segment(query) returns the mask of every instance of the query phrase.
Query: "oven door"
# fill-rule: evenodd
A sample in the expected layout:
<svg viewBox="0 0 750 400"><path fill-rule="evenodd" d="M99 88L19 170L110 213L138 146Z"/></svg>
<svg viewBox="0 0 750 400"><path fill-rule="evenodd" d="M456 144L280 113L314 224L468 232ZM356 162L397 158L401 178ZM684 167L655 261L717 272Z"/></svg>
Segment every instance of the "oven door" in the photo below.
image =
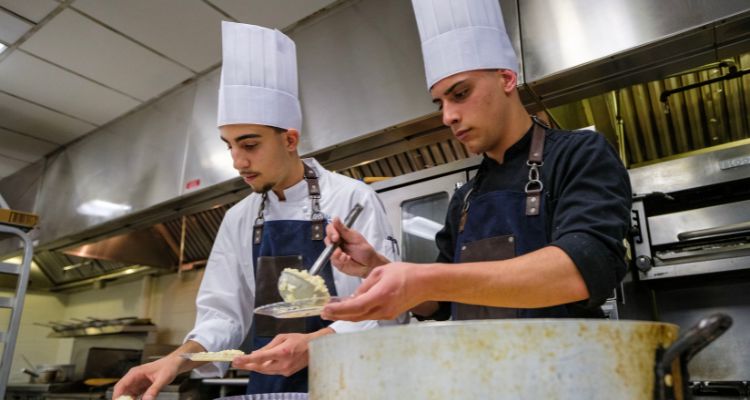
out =
<svg viewBox="0 0 750 400"><path fill-rule="evenodd" d="M384 204L389 221L400 244L400 252L402 261L430 263L436 260L438 252L434 239L436 234L443 226L450 199L457 187L467 182L467 175L465 171L451 174L399 187L395 189L386 189L377 193Z"/></svg>
<svg viewBox="0 0 750 400"><path fill-rule="evenodd" d="M653 261L653 268L647 272L650 278L691 275L750 268L750 200L746 200L649 217L648 223Z"/></svg>

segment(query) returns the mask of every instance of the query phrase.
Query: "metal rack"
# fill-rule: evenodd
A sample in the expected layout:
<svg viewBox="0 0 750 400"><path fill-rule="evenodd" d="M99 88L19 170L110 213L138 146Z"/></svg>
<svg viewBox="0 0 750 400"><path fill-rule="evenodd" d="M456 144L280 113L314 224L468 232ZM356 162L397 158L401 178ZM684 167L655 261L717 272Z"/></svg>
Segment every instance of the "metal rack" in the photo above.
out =
<svg viewBox="0 0 750 400"><path fill-rule="evenodd" d="M0 297L0 308L10 309L11 312L9 325L6 332L0 331L0 342L3 346L2 355L0 358L0 399L4 398L10 371L22 314L25 296L29 278L30 268L33 252L33 246L30 237L22 230L16 227L0 224L0 238L7 234L17 236L23 241L24 247L24 253L22 263L19 265L0 262L0 274L18 275L18 282L16 288L15 296L7 297Z"/></svg>

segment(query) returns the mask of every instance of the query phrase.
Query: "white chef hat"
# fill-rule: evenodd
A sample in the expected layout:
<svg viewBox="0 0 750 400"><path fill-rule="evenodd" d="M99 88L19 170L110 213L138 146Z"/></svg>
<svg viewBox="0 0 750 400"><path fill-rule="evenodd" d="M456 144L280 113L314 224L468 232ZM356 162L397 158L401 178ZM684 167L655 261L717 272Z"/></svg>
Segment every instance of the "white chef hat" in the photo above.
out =
<svg viewBox="0 0 750 400"><path fill-rule="evenodd" d="M411 0L414 10L420 35L428 89L439 81L454 74L467 71L483 69L509 69L518 72L518 60L506 31L498 0Z"/></svg>
<svg viewBox="0 0 750 400"><path fill-rule="evenodd" d="M302 121L301 108L298 98L298 87L296 49L294 42L280 31L252 25L222 21L222 52L223 60L218 105L218 126L233 124L253 124L266 125L284 129L293 128L300 131Z"/></svg>

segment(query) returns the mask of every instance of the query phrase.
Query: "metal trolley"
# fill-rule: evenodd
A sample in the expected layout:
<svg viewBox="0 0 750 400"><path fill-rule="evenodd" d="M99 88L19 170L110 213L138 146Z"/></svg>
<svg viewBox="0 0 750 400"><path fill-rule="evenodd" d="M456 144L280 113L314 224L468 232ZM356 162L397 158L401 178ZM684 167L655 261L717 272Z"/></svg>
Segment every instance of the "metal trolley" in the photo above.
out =
<svg viewBox="0 0 750 400"><path fill-rule="evenodd" d="M33 253L33 249L32 242L28 234L16 227L3 224L0 224L0 238L9 235L17 236L23 241L24 252L22 261L20 265L5 263L0 263L0 274L18 275L18 279L16 287L15 295L10 297L0 296L0 308L10 309L10 321L7 328L0 327L0 342L3 346L0 361L0 399L4 398L11 367L17 336L19 331L25 296L29 278L30 269Z"/></svg>

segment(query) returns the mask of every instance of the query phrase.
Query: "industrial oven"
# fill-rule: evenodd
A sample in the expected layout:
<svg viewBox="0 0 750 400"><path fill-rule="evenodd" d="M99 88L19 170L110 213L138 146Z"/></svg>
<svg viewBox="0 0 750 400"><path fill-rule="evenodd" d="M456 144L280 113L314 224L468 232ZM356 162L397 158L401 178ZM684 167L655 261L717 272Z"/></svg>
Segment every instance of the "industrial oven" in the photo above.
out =
<svg viewBox="0 0 750 400"><path fill-rule="evenodd" d="M712 273L735 270L750 269L750 143L742 145L704 153L629 170L634 194L632 216L634 257L640 279L647 280Z"/></svg>

